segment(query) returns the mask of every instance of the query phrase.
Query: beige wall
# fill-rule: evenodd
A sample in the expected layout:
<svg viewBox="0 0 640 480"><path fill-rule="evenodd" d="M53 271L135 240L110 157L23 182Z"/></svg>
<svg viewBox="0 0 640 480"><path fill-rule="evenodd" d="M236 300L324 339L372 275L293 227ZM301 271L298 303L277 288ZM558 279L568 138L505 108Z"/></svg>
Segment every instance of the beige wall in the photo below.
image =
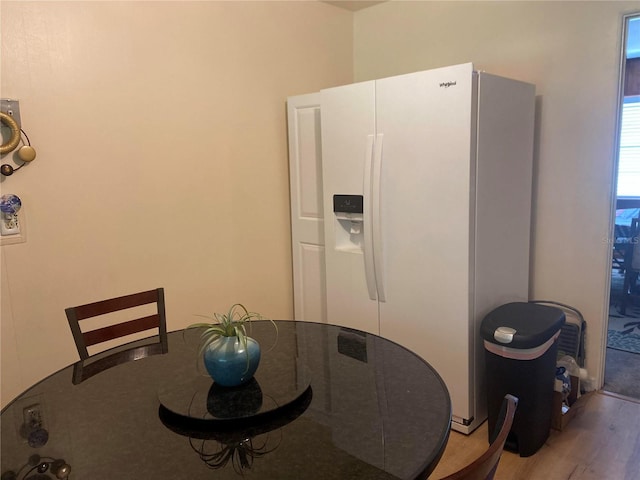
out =
<svg viewBox="0 0 640 480"><path fill-rule="evenodd" d="M392 1L355 13L354 73L358 81L470 61L480 70L536 83L538 99L535 168L531 298L559 301L577 307L588 321L587 349L587 368L598 384L602 382L602 354L605 335L611 250L608 243L614 166L614 147L622 14L640 10L638 2L401 2Z"/></svg>
<svg viewBox="0 0 640 480"><path fill-rule="evenodd" d="M352 81L352 13L318 2L19 2L3 1L0 7L2 33L1 97L19 98L23 125L39 155L34 163L2 181L2 192L21 196L28 233L26 243L2 246L1 399L3 405L33 382L78 359L64 313L64 307L160 286L165 287L169 328L174 330L198 320L192 314L220 311L237 301L274 318L291 318L292 299L285 106L286 97Z"/></svg>
<svg viewBox="0 0 640 480"><path fill-rule="evenodd" d="M606 240L609 227L621 15L637 7L637 2L389 2L353 13L316 2L1 2L0 7L2 34L1 96L20 99L24 125L39 153L36 162L1 182L2 193L15 193L22 197L28 231L28 243L2 247L1 400L3 405L28 385L76 359L63 310L67 306L157 286L165 286L170 330L192 323L192 313L210 313L238 300L277 319L292 315L285 116L285 97L353 81L369 79L468 61L485 70L536 83L538 100L532 297L557 300L578 307L589 321L588 368L601 382L600 355L603 338L609 250Z"/></svg>

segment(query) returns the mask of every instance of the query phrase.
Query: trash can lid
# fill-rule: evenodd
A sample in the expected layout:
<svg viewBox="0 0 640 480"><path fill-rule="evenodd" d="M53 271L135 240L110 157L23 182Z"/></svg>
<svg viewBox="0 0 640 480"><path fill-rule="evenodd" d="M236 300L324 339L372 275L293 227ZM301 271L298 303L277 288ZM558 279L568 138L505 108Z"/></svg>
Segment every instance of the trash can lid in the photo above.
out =
<svg viewBox="0 0 640 480"><path fill-rule="evenodd" d="M520 349L526 349L538 347L546 342L555 335L565 322L565 313L559 308L534 303L518 302L513 302L498 307L485 316L481 325L481 334L484 340L499 345Z"/></svg>

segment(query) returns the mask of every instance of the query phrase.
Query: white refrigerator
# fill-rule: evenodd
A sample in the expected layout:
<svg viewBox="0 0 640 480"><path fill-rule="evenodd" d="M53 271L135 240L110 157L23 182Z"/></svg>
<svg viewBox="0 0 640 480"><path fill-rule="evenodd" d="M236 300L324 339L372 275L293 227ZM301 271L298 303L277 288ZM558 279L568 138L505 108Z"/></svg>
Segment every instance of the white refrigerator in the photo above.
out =
<svg viewBox="0 0 640 480"><path fill-rule="evenodd" d="M324 246L324 291L327 322L370 332L397 342L424 358L440 373L449 390L453 407L453 428L466 434L472 431L487 418L483 345L479 333L481 321L490 310L506 302L528 300L532 167L535 106L535 87L530 84L475 71L470 63L321 90L319 95Z"/></svg>

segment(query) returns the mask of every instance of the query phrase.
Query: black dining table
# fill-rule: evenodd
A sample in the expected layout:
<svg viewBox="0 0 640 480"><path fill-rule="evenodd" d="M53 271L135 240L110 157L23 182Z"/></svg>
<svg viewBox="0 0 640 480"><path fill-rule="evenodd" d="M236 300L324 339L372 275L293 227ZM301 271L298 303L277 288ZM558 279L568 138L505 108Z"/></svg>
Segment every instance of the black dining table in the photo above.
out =
<svg viewBox="0 0 640 480"><path fill-rule="evenodd" d="M56 478L49 470L37 474L36 455L43 459L62 459L71 467L68 479L259 479L342 480L357 479L380 480L425 478L433 471L447 444L451 422L451 402L446 386L437 372L424 360L398 344L371 334L327 324L284 320L274 322L254 321L247 332L261 344L261 361L253 380L238 388L219 387L205 371L198 349L198 330L188 329L169 333L169 352L115 366L77 385L72 385L72 364L31 387L1 411L1 473L16 472L19 480L27 473L37 479ZM31 414L38 411L37 431L44 434L34 438Z"/></svg>

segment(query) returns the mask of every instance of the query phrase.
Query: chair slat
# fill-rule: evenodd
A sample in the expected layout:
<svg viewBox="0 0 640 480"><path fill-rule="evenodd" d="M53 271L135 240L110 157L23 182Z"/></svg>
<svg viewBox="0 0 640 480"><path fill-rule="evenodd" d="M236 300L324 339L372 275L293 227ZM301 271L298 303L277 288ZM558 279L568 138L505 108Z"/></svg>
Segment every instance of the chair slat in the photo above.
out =
<svg viewBox="0 0 640 480"><path fill-rule="evenodd" d="M81 320L142 305L158 302L158 294L157 290L147 291L92 303L75 307L76 319Z"/></svg>
<svg viewBox="0 0 640 480"><path fill-rule="evenodd" d="M84 339L87 346L93 345L117 338L160 327L159 315L155 314L150 316L116 324L89 331L83 333Z"/></svg>

